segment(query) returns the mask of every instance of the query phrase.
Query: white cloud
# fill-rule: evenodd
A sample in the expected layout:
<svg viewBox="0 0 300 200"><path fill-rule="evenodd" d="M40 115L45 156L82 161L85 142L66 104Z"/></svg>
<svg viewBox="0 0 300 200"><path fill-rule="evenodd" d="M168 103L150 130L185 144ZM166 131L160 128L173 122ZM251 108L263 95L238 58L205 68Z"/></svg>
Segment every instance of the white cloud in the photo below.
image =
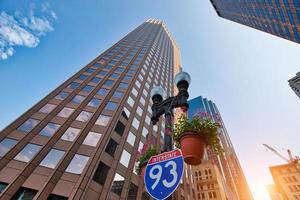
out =
<svg viewBox="0 0 300 200"><path fill-rule="evenodd" d="M43 12L47 12L51 19L47 19L46 16L39 16L39 17L34 14L35 5L33 3L30 7L30 10L28 16L24 16L20 11L16 11L14 15L10 15L3 11L0 14L0 60L4 60L13 55L15 51L14 46L23 46L31 48L35 47L39 44L41 36L45 36L49 32L53 31L54 29L51 23L53 19L56 20L57 18L56 13L49 9L49 4L43 4L42 9Z"/></svg>

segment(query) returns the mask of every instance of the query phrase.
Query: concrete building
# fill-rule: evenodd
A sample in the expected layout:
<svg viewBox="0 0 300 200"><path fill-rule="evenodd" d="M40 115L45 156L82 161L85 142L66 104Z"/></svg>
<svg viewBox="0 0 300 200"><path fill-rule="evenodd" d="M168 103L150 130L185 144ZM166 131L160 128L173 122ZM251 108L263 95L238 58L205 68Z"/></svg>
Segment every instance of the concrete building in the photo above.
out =
<svg viewBox="0 0 300 200"><path fill-rule="evenodd" d="M174 93L173 78L180 68L180 52L174 40L162 21L149 19L80 70L3 130L0 135L0 199L45 199L52 200L81 199L111 199L149 199L148 195L143 191L143 184L135 172L137 152L146 145L162 146L164 136L162 119L157 126L151 126L151 103L150 90L155 85L160 85L170 97ZM185 180L187 184L189 180Z"/></svg>
<svg viewBox="0 0 300 200"><path fill-rule="evenodd" d="M276 189L281 195L283 200L300 200L300 166L299 162L295 161L290 163L274 166L272 166L269 168L271 172L273 179L275 183Z"/></svg>
<svg viewBox="0 0 300 200"><path fill-rule="evenodd" d="M300 72L298 72L295 77L294 77L288 81L290 86L299 98L300 98Z"/></svg>
<svg viewBox="0 0 300 200"><path fill-rule="evenodd" d="M271 200L284 200L282 196L278 190L278 189L275 184L271 184L273 185L269 185L266 187L271 198Z"/></svg>
<svg viewBox="0 0 300 200"><path fill-rule="evenodd" d="M209 161L210 160L205 160L201 165L197 166L193 166L193 173L194 182L196 185L196 194L197 200L209 199L222 200L226 200L233 199L227 191L228 189L220 172L217 166Z"/></svg>
<svg viewBox="0 0 300 200"><path fill-rule="evenodd" d="M253 198L244 175L233 146L230 139L226 129L220 113L216 105L212 101L202 97L203 96L199 96L189 101L189 106L188 115L190 118L196 115L200 115L204 113L208 115L221 124L221 128L219 130L219 135L221 144L225 152L223 156L219 156L210 150L208 148L206 154L206 159L218 167L218 169L224 181L226 187L224 187L225 191L226 196L231 200L252 200ZM223 187L221 185L218 187Z"/></svg>
<svg viewBox="0 0 300 200"><path fill-rule="evenodd" d="M226 19L251 27L294 42L300 43L300 0L274 0L248 1L230 0L232 1L224 0L210 0L214 8L219 16Z"/></svg>

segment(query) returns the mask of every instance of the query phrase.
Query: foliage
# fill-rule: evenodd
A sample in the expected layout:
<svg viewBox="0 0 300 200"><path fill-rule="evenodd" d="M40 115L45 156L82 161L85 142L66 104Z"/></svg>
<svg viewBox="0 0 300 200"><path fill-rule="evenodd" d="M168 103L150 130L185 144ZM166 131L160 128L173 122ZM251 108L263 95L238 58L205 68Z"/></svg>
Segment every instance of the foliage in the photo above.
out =
<svg viewBox="0 0 300 200"><path fill-rule="evenodd" d="M150 147L147 151L138 158L138 163L139 161L138 165L135 170L136 170L136 171L139 175L141 172L142 165L146 162L148 162L149 159L153 156L158 155L158 152L156 148L152 147Z"/></svg>
<svg viewBox="0 0 300 200"><path fill-rule="evenodd" d="M180 148L180 143L179 139L181 135L187 132L191 132L198 135L202 136L206 145L210 147L214 152L221 155L223 152L223 150L220 144L220 140L218 136L218 130L220 126L220 124L215 122L208 116L194 116L190 121L187 116L182 115L178 120L178 121L175 125L173 132L173 136L176 148Z"/></svg>

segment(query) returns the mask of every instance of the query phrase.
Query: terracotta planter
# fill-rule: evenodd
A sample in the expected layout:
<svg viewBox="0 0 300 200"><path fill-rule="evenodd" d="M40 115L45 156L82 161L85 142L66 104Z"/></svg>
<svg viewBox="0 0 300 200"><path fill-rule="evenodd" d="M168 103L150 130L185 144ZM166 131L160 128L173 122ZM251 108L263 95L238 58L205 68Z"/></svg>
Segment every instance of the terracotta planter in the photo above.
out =
<svg viewBox="0 0 300 200"><path fill-rule="evenodd" d="M183 133L179 138L181 149L184 159L185 162L190 165L197 165L201 164L202 160L204 156L205 148L205 143L202 137L192 132L185 132L187 133Z"/></svg>

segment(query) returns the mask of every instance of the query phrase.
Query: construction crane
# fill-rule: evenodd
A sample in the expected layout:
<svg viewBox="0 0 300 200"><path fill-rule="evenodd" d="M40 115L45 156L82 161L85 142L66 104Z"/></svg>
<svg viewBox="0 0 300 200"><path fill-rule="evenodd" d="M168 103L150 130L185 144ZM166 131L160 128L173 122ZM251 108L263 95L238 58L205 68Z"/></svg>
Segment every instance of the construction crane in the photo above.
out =
<svg viewBox="0 0 300 200"><path fill-rule="evenodd" d="M279 152L270 146L266 144L263 144L266 148L270 150L278 156L284 160L288 163L300 162L299 161L299 157L297 156L294 157L291 152L291 150L287 149L287 151L289 158L287 158L279 153Z"/></svg>

